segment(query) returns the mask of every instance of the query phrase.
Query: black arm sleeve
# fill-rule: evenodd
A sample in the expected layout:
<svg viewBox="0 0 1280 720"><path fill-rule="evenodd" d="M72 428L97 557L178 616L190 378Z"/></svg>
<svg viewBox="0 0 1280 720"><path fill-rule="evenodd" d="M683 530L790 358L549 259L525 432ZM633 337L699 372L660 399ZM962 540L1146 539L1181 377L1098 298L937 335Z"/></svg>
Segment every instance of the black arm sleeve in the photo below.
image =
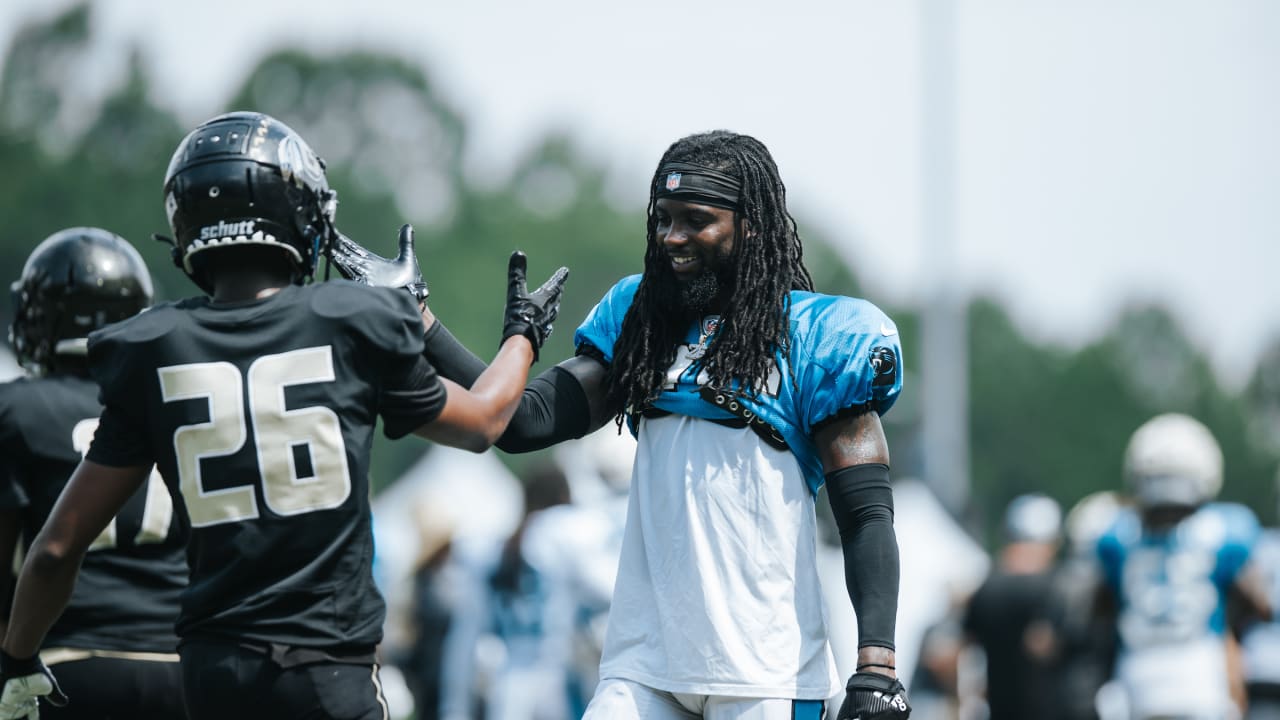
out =
<svg viewBox="0 0 1280 720"><path fill-rule="evenodd" d="M572 374L560 367L552 367L530 381L524 391L518 407L506 431L496 443L497 448L510 453L523 453L542 449L566 440L579 438L586 434L590 423L590 409L583 387ZM440 375L469 388L487 368L487 364L464 346L437 320L424 336L424 355Z"/></svg>
<svg viewBox="0 0 1280 720"><path fill-rule="evenodd" d="M450 333L438 319L424 335L424 349L423 354L440 375L469 389L487 368L487 364L467 348Z"/></svg>
<svg viewBox="0 0 1280 720"><path fill-rule="evenodd" d="M496 443L497 448L510 453L521 453L542 449L566 440L581 438L588 431L590 423L590 410L587 397L580 383L570 372L556 366L542 373L529 382L522 395L517 411L507 429Z"/></svg>
<svg viewBox="0 0 1280 720"><path fill-rule="evenodd" d="M899 580L899 554L893 524L893 502L887 464L862 464L834 471L825 475L830 501L842 543L847 588L857 616L859 632L859 647L876 646L893 649L895 633Z"/></svg>

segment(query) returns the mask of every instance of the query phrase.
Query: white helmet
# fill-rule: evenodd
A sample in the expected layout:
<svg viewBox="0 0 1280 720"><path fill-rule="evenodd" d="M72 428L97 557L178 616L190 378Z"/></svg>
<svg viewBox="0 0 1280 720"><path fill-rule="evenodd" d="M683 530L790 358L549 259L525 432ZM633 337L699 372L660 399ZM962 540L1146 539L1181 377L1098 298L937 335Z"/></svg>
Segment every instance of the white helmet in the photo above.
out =
<svg viewBox="0 0 1280 720"><path fill-rule="evenodd" d="M1059 541L1062 519L1061 507L1056 501L1044 494L1034 493L1019 496L1012 500L1006 509L1005 518L1005 532L1007 540L1011 542L1024 542L1053 543Z"/></svg>
<svg viewBox="0 0 1280 720"><path fill-rule="evenodd" d="M1122 497L1116 491L1098 491L1085 496L1075 503L1066 515L1065 524L1065 531L1070 543L1072 552L1079 554L1093 553L1098 541L1114 522L1124 506Z"/></svg>
<svg viewBox="0 0 1280 720"><path fill-rule="evenodd" d="M1220 447L1209 430L1200 422L1186 415L1171 413L1157 416L1140 427L1131 438L1125 453L1124 474L1129 489L1140 507L1175 506L1195 507L1217 496L1223 484L1223 457Z"/></svg>

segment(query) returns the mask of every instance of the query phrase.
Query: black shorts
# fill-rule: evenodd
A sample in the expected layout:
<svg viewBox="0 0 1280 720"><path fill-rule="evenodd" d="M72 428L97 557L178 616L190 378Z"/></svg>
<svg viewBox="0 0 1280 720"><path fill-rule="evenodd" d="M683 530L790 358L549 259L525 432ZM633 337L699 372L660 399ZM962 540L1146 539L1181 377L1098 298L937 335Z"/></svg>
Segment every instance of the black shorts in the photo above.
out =
<svg viewBox="0 0 1280 720"><path fill-rule="evenodd" d="M202 641L184 641L180 649L187 713L190 720L289 720L293 718L312 720L387 720L388 713L375 663L302 657L273 655L270 648L258 649L230 642Z"/></svg>
<svg viewBox="0 0 1280 720"><path fill-rule="evenodd" d="M182 682L180 667L178 661L146 660L96 656L86 658L55 661L49 666L69 702L65 707L54 707L45 702L41 702L41 717L47 720L181 720L186 717L183 705Z"/></svg>

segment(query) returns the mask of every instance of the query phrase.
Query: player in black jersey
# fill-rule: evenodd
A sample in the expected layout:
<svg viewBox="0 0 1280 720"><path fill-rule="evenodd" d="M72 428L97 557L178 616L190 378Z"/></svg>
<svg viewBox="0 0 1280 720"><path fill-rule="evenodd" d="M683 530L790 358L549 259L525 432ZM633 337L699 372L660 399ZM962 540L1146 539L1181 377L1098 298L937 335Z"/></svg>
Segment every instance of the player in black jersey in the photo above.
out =
<svg viewBox="0 0 1280 720"><path fill-rule="evenodd" d="M152 303L152 281L143 260L129 242L105 230L77 226L55 233L35 248L13 288L16 312L10 336L20 362L33 375L0 385L0 558L5 558L4 583L6 597L12 586L7 564L19 539L29 548L91 440L102 408L85 357L88 332L136 314ZM68 606L47 634L41 657L54 669L75 703L46 713L49 718L184 718L174 624L187 574L184 547L186 535L162 480L154 475L134 492L117 515L91 543Z"/></svg>
<svg viewBox="0 0 1280 720"><path fill-rule="evenodd" d="M386 718L374 656L384 619L384 603L373 583L368 473L370 445L377 415L391 438L414 433L439 442L481 452L501 434L519 401L529 367L557 312L565 270L532 294L524 288L524 255L514 255L509 270L510 289L501 348L485 376L468 390L439 378L423 356L423 310L410 292L340 281L305 284L337 233L332 224L336 200L317 156L295 132L267 115L234 112L206 122L187 136L172 157L164 188L177 262L209 296L168 303L90 337L89 359L106 401L97 435L23 566L6 639L0 718L23 716L3 711L9 701L35 709L35 697L55 691L51 675L31 658L74 581L76 566L88 543L154 464L177 497L181 514L193 526L187 555L191 574L177 626L188 714L193 718ZM412 275L403 284L424 298L426 288Z"/></svg>

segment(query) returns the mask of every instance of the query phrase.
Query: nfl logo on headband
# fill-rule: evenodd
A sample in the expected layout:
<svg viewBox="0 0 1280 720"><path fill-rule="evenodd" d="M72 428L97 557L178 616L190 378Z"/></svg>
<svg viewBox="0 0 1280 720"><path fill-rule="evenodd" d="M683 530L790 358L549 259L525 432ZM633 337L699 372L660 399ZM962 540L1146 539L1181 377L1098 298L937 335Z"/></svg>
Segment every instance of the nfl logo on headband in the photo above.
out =
<svg viewBox="0 0 1280 720"><path fill-rule="evenodd" d="M681 173L674 172L669 174L666 183L666 189L670 191L676 190L680 187Z"/></svg>

